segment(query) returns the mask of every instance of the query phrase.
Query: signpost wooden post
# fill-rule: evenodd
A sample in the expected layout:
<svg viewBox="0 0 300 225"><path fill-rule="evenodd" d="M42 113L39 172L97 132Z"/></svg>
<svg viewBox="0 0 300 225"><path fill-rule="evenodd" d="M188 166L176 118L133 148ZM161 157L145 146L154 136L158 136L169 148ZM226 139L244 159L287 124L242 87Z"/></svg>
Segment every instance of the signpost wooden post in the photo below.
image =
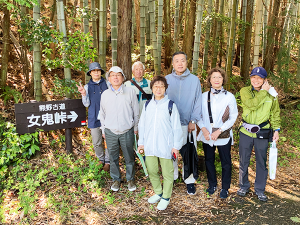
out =
<svg viewBox="0 0 300 225"><path fill-rule="evenodd" d="M65 135L66 139L66 149L69 154L72 148L72 132L71 128L85 126L86 124L86 108L82 103L82 99L71 99L73 100L51 101L43 102L27 103L15 104L16 130L18 134L32 133L39 129L46 131L60 129L66 129Z"/></svg>

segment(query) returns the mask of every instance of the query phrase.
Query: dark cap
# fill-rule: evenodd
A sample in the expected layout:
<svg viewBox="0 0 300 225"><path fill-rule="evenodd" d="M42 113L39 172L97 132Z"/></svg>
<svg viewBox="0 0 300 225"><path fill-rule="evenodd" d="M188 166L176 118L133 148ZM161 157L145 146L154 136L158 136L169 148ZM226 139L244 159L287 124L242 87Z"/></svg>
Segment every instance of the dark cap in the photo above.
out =
<svg viewBox="0 0 300 225"><path fill-rule="evenodd" d="M89 70L86 74L89 76L91 76L90 73L92 70L99 69L101 70L101 75L105 73L105 71L103 70L98 62L94 62L89 65Z"/></svg>
<svg viewBox="0 0 300 225"><path fill-rule="evenodd" d="M266 70L262 67L257 67L253 69L250 75L250 77L256 75L264 79L267 78L267 74Z"/></svg>

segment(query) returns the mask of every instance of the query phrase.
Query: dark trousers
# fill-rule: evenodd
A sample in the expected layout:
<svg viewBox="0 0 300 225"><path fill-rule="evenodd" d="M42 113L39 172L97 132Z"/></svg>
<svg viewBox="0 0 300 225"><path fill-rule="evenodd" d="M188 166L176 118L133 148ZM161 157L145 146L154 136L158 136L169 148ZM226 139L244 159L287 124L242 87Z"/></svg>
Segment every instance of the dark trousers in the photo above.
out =
<svg viewBox="0 0 300 225"><path fill-rule="evenodd" d="M221 162L222 168L222 189L226 189L226 190L230 188L231 180L231 172L232 168L231 159L231 138L228 143L226 145L220 146L216 146L211 147L210 145L203 143L203 147L204 151L206 168L208 181L210 187L214 187L217 186L217 181L215 165L215 151L216 147L218 148L218 150Z"/></svg>
<svg viewBox="0 0 300 225"><path fill-rule="evenodd" d="M256 176L255 183L254 188L255 186L255 192L260 193L264 193L268 174L268 170L266 166L267 157L268 143L269 145L268 139L263 139L253 138L246 135L240 132L239 149L239 158L240 156L239 165L239 184L240 188L246 190L250 188L250 184L248 178L248 169L253 146L255 151L256 167Z"/></svg>
<svg viewBox="0 0 300 225"><path fill-rule="evenodd" d="M107 146L108 152L109 150L110 166L110 174L113 180L116 181L121 181L121 175L119 167L119 163L120 147L121 146L123 154L125 159L126 169L126 177L127 181L134 180L135 170L134 166L135 164L135 159L133 147L134 141L134 128L131 128L130 130L123 134L115 134L111 131L109 129L105 129L105 135Z"/></svg>

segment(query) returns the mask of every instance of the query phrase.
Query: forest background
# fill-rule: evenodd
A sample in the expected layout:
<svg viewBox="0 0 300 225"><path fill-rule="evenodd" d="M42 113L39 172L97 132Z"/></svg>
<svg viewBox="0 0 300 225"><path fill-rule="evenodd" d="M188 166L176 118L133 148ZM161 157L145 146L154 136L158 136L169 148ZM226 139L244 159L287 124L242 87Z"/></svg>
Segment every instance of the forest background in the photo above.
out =
<svg viewBox="0 0 300 225"><path fill-rule="evenodd" d="M134 0L14 0L0 0L0 38L1 46L0 107L0 221L4 224L71 224L164 223L250 224L258 220L262 223L287 224L300 222L299 202L300 198L299 166L300 150L299 132L300 120L300 101L299 97L300 71L300 4L298 0ZM143 174L141 167L137 164L138 192L128 193L125 186L118 194L109 191L110 177L98 164L92 148L89 130L85 127L73 129L73 154L65 154L64 130L18 135L15 128L14 103L57 100L65 98L80 98L76 86L79 82L86 83L90 79L85 74L91 61L98 61L105 71L116 64L123 69L128 79L131 78L131 66L137 59L145 64L147 79L159 74L166 75L172 71L171 55L178 50L186 52L188 57L188 68L199 77L204 91L207 71L211 68L218 66L226 70L228 78L227 89L235 94L238 104L240 104L239 89L249 83L249 73L253 67L262 66L268 71L270 83L278 90L282 115L282 130L279 144L278 172L276 180L268 182L267 189L272 199L265 205L257 202L253 193L243 200L234 194L238 187L238 127L240 116L235 126L235 144L232 151L233 165L233 180L229 198L222 202L217 195L208 198L204 192L207 185L205 172L201 172L197 184L197 193L194 198L186 195L183 180L175 184L172 203L166 212L157 212L155 207L147 205L146 200L152 193L150 182ZM255 157L253 156L250 167L251 183L255 176ZM218 157L216 164L220 179L221 166ZM198 153L203 156L202 146L199 142Z"/></svg>

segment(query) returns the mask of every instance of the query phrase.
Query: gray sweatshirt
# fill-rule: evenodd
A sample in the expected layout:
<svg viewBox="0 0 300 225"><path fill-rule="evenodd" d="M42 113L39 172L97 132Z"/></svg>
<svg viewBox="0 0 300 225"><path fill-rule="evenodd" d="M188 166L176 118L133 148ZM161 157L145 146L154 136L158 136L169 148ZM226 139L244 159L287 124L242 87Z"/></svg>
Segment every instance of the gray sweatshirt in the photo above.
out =
<svg viewBox="0 0 300 225"><path fill-rule="evenodd" d="M122 85L120 91L113 91L110 86L102 93L100 105L100 111L98 117L101 123L101 128L104 133L105 127L111 131L116 134L123 134L130 130L134 125L134 131L138 131L139 113L139 106L135 91L131 88Z"/></svg>
<svg viewBox="0 0 300 225"><path fill-rule="evenodd" d="M191 72L187 69L182 75L177 75L173 69L172 73L166 76L167 81L168 85L168 90L167 88L166 93L170 99L174 101L178 109L180 116L181 125L184 126L188 125L191 120L196 122L200 120L201 116L201 106L202 94L200 81L198 77L190 73Z"/></svg>

